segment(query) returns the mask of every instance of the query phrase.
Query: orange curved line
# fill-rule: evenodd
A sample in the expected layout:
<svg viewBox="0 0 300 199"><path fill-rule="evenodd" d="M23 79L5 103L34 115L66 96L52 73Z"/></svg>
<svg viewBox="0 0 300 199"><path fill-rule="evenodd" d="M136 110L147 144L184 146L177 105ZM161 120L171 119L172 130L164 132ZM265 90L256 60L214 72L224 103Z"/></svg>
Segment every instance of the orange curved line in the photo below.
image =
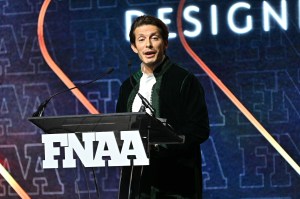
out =
<svg viewBox="0 0 300 199"><path fill-rule="evenodd" d="M43 28L44 24L44 20L47 9L51 1L52 0L45 0L41 8L38 19L38 25L37 32L40 49L43 56L46 62L53 71L62 81L69 89L75 87L75 85L53 60L47 50L44 39L44 33ZM78 88L71 90L76 97L86 108L91 114L99 114L99 112L90 102L81 92Z"/></svg>
<svg viewBox="0 0 300 199"><path fill-rule="evenodd" d="M233 103L244 115L256 128L267 140L288 163L293 167L296 172L300 175L300 168L299 166L289 155L277 142L270 134L247 109L237 98L222 82L215 74L199 57L191 48L187 42L184 36L182 26L182 15L183 7L185 3L185 0L181 0L178 7L177 16L177 27L180 40L183 46L187 52L193 59L215 83Z"/></svg>
<svg viewBox="0 0 300 199"><path fill-rule="evenodd" d="M30 199L29 195L25 192L15 180L10 174L4 167L1 163L0 165L0 173L3 177L10 185L22 199Z"/></svg>

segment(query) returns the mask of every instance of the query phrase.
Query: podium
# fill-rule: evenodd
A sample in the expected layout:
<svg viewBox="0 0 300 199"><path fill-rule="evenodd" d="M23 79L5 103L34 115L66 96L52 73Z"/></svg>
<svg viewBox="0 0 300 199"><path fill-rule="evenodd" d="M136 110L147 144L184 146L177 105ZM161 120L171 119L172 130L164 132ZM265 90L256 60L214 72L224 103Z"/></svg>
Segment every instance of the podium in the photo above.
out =
<svg viewBox="0 0 300 199"><path fill-rule="evenodd" d="M184 143L184 136L177 135L169 125L162 120L153 117L143 112L137 112L133 113L117 113L109 114L91 115L59 116L37 117L31 117L27 119L48 134L71 133L81 134L89 132L98 132L98 133L110 131L114 132L118 144L121 144L120 136L120 132L123 131L138 130L140 134L144 147L145 151L150 159L150 146L158 144L180 144ZM139 193L139 183L141 176L142 166L134 167L132 164L129 169L122 169L122 170L119 188L119 199L130 198L135 198Z"/></svg>

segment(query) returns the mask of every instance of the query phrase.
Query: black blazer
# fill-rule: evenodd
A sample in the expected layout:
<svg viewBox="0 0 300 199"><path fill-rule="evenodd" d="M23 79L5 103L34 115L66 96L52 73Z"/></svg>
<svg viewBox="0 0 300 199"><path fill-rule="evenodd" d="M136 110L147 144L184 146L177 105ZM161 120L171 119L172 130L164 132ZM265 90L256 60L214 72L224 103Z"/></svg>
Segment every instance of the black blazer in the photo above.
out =
<svg viewBox="0 0 300 199"><path fill-rule="evenodd" d="M202 185L201 156L200 143L204 142L209 136L209 122L204 92L197 78L191 73L173 63L166 57L162 64L155 69L154 73L156 82L152 89L152 96L151 101L154 108L156 117L166 118L168 123L172 126L177 133L181 135L185 135L185 144L175 145L160 146L159 150L151 151L150 165L144 167L141 186L142 192L149 192L151 187L155 187L156 191L165 192L172 194L178 194L184 196L196 195L201 199ZM133 75L131 84L129 77L121 86L116 111L118 112L131 112L132 103L138 89L140 79L142 75L140 70ZM134 90L132 84L136 87Z"/></svg>

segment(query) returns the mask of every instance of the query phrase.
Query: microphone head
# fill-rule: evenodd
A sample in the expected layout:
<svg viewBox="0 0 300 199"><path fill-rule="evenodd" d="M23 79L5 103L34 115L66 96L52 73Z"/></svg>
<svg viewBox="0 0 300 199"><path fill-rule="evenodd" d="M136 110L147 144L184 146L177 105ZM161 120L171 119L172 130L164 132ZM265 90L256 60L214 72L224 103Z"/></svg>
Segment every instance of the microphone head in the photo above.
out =
<svg viewBox="0 0 300 199"><path fill-rule="evenodd" d="M104 73L108 75L109 74L113 72L115 70L113 69L115 68L112 67L108 68L106 72Z"/></svg>

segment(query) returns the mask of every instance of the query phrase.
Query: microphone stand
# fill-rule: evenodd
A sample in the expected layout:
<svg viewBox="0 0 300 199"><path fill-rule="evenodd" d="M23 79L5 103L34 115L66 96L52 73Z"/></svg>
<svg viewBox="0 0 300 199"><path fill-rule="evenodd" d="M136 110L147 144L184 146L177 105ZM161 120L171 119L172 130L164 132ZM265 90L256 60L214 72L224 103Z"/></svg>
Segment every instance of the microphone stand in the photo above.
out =
<svg viewBox="0 0 300 199"><path fill-rule="evenodd" d="M100 75L100 77L98 77L80 86L75 86L71 88L63 90L54 94L47 99L43 102L41 103L37 109L32 115L32 117L42 117L44 114L45 109L47 105L50 101L51 99L60 94L65 92L70 91L76 88L79 88L92 83L98 80L104 76L110 74L114 70L111 66L105 73Z"/></svg>

